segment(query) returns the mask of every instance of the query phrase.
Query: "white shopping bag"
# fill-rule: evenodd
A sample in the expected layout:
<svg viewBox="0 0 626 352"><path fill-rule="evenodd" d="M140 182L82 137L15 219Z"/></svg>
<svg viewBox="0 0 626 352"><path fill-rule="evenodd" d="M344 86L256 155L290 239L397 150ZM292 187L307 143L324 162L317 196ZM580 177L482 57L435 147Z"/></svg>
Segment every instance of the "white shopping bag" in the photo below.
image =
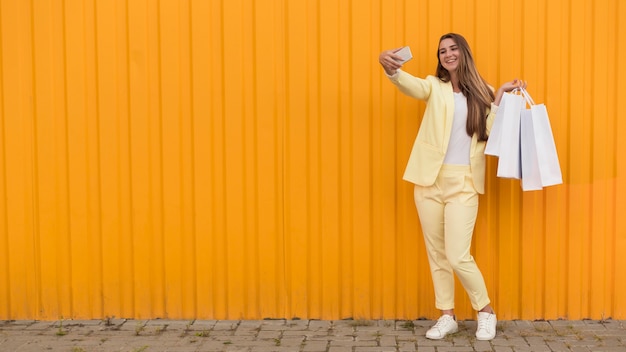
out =
<svg viewBox="0 0 626 352"><path fill-rule="evenodd" d="M523 109L521 116L521 136L522 164L522 190L536 190L545 187L563 183L559 160L546 107L544 104L535 104L528 92L522 89L522 92L531 109Z"/></svg>
<svg viewBox="0 0 626 352"><path fill-rule="evenodd" d="M507 97L506 93L502 98L499 106L491 129L489 134L484 153L487 155L499 156L500 152L501 135L502 131L502 125L503 117L506 105Z"/></svg>
<svg viewBox="0 0 626 352"><path fill-rule="evenodd" d="M525 109L521 111L520 132L521 155L522 161L522 177L521 182L522 190L525 191L539 190L543 189L539 167L533 127L532 114L530 109Z"/></svg>
<svg viewBox="0 0 626 352"><path fill-rule="evenodd" d="M499 156L497 173L497 177L521 179L521 173L520 136L520 114L524 104L524 96L512 92L503 94L485 149L485 154Z"/></svg>

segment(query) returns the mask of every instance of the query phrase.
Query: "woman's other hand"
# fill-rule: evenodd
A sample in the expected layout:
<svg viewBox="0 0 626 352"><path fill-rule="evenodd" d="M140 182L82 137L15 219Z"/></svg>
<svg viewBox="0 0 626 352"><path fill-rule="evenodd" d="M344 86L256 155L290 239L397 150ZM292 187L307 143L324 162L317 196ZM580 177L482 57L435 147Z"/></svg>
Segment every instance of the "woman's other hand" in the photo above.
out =
<svg viewBox="0 0 626 352"><path fill-rule="evenodd" d="M401 48L395 48L397 49L386 50L382 52L379 56L379 61L381 65L387 74L391 75L395 74L398 69L402 66L399 62L402 58L394 53Z"/></svg>
<svg viewBox="0 0 626 352"><path fill-rule="evenodd" d="M502 97L505 92L509 92L515 89L524 88L524 90L527 86L527 82L523 80L518 79L514 79L514 80L507 82L501 85L496 94L495 100L494 103L495 105L499 105Z"/></svg>

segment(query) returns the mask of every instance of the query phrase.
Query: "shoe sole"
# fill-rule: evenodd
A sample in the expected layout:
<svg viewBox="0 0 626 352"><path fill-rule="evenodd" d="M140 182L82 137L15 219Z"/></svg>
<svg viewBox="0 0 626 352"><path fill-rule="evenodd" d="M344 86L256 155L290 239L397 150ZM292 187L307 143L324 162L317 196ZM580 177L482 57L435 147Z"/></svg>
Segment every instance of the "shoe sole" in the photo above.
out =
<svg viewBox="0 0 626 352"><path fill-rule="evenodd" d="M425 337L432 340L439 340L444 338L448 335L453 334L458 332L458 328L452 331L449 331L449 332L440 337L430 337L426 335Z"/></svg>
<svg viewBox="0 0 626 352"><path fill-rule="evenodd" d="M481 338L476 336L476 339L482 341L489 341L495 338L495 334L493 337L489 338Z"/></svg>

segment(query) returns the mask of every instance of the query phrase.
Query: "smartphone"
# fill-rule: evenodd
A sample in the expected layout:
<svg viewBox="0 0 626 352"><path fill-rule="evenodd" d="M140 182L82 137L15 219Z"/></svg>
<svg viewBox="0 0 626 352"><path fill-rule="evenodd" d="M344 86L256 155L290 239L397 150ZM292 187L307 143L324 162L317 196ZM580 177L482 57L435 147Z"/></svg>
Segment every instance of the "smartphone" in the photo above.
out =
<svg viewBox="0 0 626 352"><path fill-rule="evenodd" d="M403 64L412 59L412 57L413 57L409 46L405 46L395 51L394 53L402 58L402 60L398 61L402 64Z"/></svg>

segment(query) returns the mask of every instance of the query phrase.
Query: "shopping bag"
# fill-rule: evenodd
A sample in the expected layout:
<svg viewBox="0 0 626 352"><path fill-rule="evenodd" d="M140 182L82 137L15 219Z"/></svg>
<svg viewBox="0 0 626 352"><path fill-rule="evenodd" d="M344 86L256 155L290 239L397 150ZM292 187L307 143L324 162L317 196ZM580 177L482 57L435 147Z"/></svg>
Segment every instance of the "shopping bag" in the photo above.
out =
<svg viewBox="0 0 626 352"><path fill-rule="evenodd" d="M522 94L525 100L524 105L529 104L530 109L524 108L521 115L521 141L520 141L522 153L522 186L523 190L534 190L563 183L559 160L546 107L544 104L535 104L528 92L522 89Z"/></svg>
<svg viewBox="0 0 626 352"><path fill-rule="evenodd" d="M500 152L500 148L502 128L502 123L508 94L504 94L501 100L491 129L489 135L485 148L484 152L486 155L499 156Z"/></svg>
<svg viewBox="0 0 626 352"><path fill-rule="evenodd" d="M520 113L525 103L522 95L515 92L503 94L485 149L485 154L499 156L497 172L497 177L521 179L521 173L520 134Z"/></svg>
<svg viewBox="0 0 626 352"><path fill-rule="evenodd" d="M532 117L532 113L530 109L523 109L520 116L520 141L522 165L522 177L521 182L522 190L525 191L539 190L543 189L539 168L539 165L534 134Z"/></svg>

